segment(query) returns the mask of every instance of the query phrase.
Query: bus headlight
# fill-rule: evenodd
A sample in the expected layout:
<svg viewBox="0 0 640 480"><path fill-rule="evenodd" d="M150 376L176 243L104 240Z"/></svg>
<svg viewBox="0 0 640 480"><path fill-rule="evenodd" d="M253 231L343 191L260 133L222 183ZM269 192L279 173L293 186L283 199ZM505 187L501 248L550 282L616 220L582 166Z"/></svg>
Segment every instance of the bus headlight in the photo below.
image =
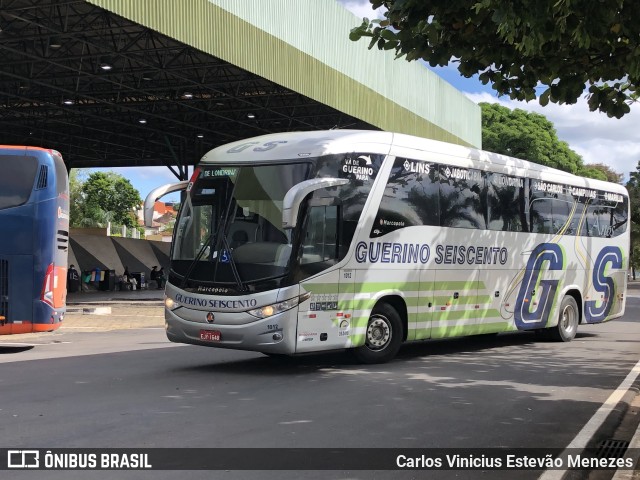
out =
<svg viewBox="0 0 640 480"><path fill-rule="evenodd" d="M247 311L248 313L256 317L261 319L269 317L274 315L291 309L309 298L311 294L310 293L306 293L302 295L282 302L264 306L259 308Z"/></svg>
<svg viewBox="0 0 640 480"><path fill-rule="evenodd" d="M170 310L179 306L173 299L165 296L164 304L166 308Z"/></svg>

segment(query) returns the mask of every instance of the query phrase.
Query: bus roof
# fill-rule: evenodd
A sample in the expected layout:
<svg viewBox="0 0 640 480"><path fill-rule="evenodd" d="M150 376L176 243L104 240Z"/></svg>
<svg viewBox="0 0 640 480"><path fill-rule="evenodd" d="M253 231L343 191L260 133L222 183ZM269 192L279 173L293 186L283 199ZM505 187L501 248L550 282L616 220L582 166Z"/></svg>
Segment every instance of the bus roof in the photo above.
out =
<svg viewBox="0 0 640 480"><path fill-rule="evenodd" d="M8 151L15 153L24 153L26 156L29 151L41 151L61 157L63 156L56 150L33 146L6 145L0 144L0 152L6 153Z"/></svg>
<svg viewBox="0 0 640 480"><path fill-rule="evenodd" d="M240 163L250 163L288 160L301 160L305 158L339 153L360 152L395 155L434 161L450 160L457 162L464 158L473 163L474 167L489 170L491 165L497 165L516 174L523 175L525 171L538 172L534 176L548 176L550 181L560 181L595 189L602 189L627 194L623 185L582 177L563 171L524 160L495 153L429 139L399 133L365 130L329 130L325 131L291 132L277 133L254 137L220 146L206 153L201 160L202 164L227 162Z"/></svg>
<svg viewBox="0 0 640 480"><path fill-rule="evenodd" d="M201 160L203 163L227 161L255 163L257 161L264 161L290 159L300 160L309 157L314 157L336 153L341 153L358 150L362 147L368 147L370 153L388 153L394 134L387 132L360 130L329 130L327 131L290 132L271 134L250 138L220 146L206 153Z"/></svg>

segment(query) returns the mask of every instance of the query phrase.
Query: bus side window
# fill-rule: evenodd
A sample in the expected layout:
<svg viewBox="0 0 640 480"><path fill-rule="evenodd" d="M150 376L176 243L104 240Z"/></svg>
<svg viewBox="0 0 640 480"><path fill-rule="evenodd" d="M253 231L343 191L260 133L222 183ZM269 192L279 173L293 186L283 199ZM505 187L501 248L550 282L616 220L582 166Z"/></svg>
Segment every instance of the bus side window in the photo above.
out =
<svg viewBox="0 0 640 480"><path fill-rule="evenodd" d="M301 246L301 252L300 265L318 264L320 271L336 261L337 257L337 230L338 206L329 206L322 205L318 206L310 206L308 212L306 226L303 235Z"/></svg>
<svg viewBox="0 0 640 480"><path fill-rule="evenodd" d="M439 188L438 165L426 162L397 157L391 172L370 233L370 238L379 237L406 227L427 225L440 226Z"/></svg>

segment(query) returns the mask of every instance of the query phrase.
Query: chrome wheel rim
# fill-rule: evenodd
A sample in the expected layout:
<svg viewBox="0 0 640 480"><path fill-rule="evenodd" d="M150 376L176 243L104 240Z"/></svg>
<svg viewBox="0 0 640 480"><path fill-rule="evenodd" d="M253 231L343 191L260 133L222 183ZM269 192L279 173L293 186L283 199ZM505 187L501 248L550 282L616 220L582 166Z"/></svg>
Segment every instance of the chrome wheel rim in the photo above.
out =
<svg viewBox="0 0 640 480"><path fill-rule="evenodd" d="M570 305L566 305L561 313L560 322L560 327L562 331L567 335L565 336L570 336L574 333L577 328L577 313L575 309Z"/></svg>
<svg viewBox="0 0 640 480"><path fill-rule="evenodd" d="M376 316L371 319L367 328L366 337L366 343L369 348L373 350L382 350L388 345L391 338L392 332L390 322L384 317L380 316Z"/></svg>

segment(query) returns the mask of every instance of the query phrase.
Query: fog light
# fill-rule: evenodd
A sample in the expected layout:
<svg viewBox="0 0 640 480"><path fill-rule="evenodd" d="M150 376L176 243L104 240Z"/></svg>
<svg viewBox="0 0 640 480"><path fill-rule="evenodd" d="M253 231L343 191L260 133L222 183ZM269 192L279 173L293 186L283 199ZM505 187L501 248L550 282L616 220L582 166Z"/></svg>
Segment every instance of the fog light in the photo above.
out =
<svg viewBox="0 0 640 480"><path fill-rule="evenodd" d="M280 333L274 333L272 337L273 340L275 341L279 341L283 339L283 335Z"/></svg>

